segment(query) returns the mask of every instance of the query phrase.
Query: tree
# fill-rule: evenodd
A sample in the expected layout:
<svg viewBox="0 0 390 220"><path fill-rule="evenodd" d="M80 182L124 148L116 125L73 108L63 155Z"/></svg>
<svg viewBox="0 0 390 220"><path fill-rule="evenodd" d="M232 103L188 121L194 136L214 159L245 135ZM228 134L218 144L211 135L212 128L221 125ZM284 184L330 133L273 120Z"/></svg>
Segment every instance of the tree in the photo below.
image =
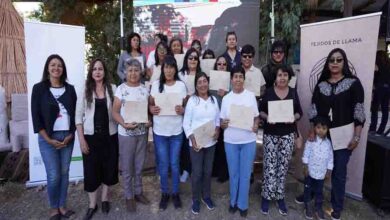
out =
<svg viewBox="0 0 390 220"><path fill-rule="evenodd" d="M86 56L87 61L98 57L104 59L107 66L108 71L117 83L119 79L116 74L116 70L118 59L120 52L120 2L117 0L116 1L90 0L79 1L73 0L44 0L40 9L33 14L33 17L45 22L62 23L76 25L84 25L86 30L86 43L89 47ZM132 7L132 0L123 0L124 24L125 36L132 31L132 16L133 12Z"/></svg>
<svg viewBox="0 0 390 220"><path fill-rule="evenodd" d="M299 46L299 32L300 18L306 1L302 0L280 0L274 1L275 33L275 39L281 40L285 40L289 48L295 48ZM271 20L269 15L271 11L272 0L261 1L260 10L260 43L259 48L261 52L266 55L261 57L261 63L266 63L268 58L268 53L270 46Z"/></svg>

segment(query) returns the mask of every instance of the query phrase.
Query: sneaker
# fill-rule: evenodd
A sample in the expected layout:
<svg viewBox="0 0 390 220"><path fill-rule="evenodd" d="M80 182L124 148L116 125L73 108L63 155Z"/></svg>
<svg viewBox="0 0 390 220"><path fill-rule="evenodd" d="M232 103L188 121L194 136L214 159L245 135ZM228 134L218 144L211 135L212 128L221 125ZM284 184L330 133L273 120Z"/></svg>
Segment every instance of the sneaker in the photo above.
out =
<svg viewBox="0 0 390 220"><path fill-rule="evenodd" d="M284 199L279 200L277 201L278 205L279 212L281 215L286 216L288 211L285 203Z"/></svg>
<svg viewBox="0 0 390 220"><path fill-rule="evenodd" d="M230 204L229 209L229 213L234 214L238 209L236 205L235 206L231 206Z"/></svg>
<svg viewBox="0 0 390 220"><path fill-rule="evenodd" d="M308 205L305 204L305 209L304 214L305 212L305 218L308 219L313 219L313 212L312 208Z"/></svg>
<svg viewBox="0 0 390 220"><path fill-rule="evenodd" d="M267 215L268 215L269 207L269 200L265 199L266 198L262 197L261 208L261 210L262 214Z"/></svg>
<svg viewBox="0 0 390 220"><path fill-rule="evenodd" d="M196 215L199 214L200 210L200 204L199 200L193 200L192 203L192 213Z"/></svg>
<svg viewBox="0 0 390 220"><path fill-rule="evenodd" d="M246 209L247 210L243 210L239 209L240 215L241 217L246 218L247 216L247 214L248 210Z"/></svg>
<svg viewBox="0 0 390 220"><path fill-rule="evenodd" d="M209 210L213 210L215 207L211 199L209 198L205 198L203 199L202 200L202 201L206 206Z"/></svg>
<svg viewBox="0 0 390 220"><path fill-rule="evenodd" d="M188 180L189 174L188 172L184 170L180 178L180 182L184 183Z"/></svg>
<svg viewBox="0 0 390 220"><path fill-rule="evenodd" d="M165 193L163 193L161 197L160 203L159 205L159 209L163 211L164 210L167 208L169 200L169 194Z"/></svg>
<svg viewBox="0 0 390 220"><path fill-rule="evenodd" d="M340 220L341 218L340 219L341 215L339 212L333 211L332 211L331 215L331 219L334 220Z"/></svg>
<svg viewBox="0 0 390 220"><path fill-rule="evenodd" d="M325 220L324 210L323 212L322 208L321 207L321 209L317 209L316 212L317 218L321 220Z"/></svg>
<svg viewBox="0 0 390 220"><path fill-rule="evenodd" d="M304 204L304 195L302 194L300 195L295 198L295 202L298 204Z"/></svg>
<svg viewBox="0 0 390 220"><path fill-rule="evenodd" d="M175 209L181 208L182 206L181 200L180 197L178 193L176 193L172 195L172 199Z"/></svg>

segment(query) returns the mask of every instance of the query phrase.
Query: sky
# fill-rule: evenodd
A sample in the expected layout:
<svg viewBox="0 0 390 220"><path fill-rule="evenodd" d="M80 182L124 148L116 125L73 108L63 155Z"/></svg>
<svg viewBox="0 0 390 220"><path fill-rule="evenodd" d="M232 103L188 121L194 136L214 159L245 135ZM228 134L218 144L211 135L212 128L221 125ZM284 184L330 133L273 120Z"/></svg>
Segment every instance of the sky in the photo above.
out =
<svg viewBox="0 0 390 220"><path fill-rule="evenodd" d="M39 9L39 5L42 3L36 2L14 2L13 4L15 8L22 17L26 19L33 11Z"/></svg>

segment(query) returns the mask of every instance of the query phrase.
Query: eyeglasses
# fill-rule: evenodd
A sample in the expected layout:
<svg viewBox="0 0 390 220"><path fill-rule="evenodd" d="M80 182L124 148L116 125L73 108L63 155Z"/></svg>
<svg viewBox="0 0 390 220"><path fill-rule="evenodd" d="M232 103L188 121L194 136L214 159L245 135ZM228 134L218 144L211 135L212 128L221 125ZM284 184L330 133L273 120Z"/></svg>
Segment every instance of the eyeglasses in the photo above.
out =
<svg viewBox="0 0 390 220"><path fill-rule="evenodd" d="M167 50L164 48L158 48L157 52L161 54L167 54Z"/></svg>
<svg viewBox="0 0 390 220"><path fill-rule="evenodd" d="M274 51L271 53L278 54L284 54L284 51Z"/></svg>
<svg viewBox="0 0 390 220"><path fill-rule="evenodd" d="M227 63L217 63L218 66L227 66Z"/></svg>
<svg viewBox="0 0 390 220"><path fill-rule="evenodd" d="M343 58L330 58L329 61L329 63L335 63L339 64L339 63L343 62Z"/></svg>
<svg viewBox="0 0 390 220"><path fill-rule="evenodd" d="M253 58L252 57L252 55L242 55L242 58L249 59Z"/></svg>
<svg viewBox="0 0 390 220"><path fill-rule="evenodd" d="M194 56L190 55L189 57L188 55L188 60L198 60L198 56Z"/></svg>

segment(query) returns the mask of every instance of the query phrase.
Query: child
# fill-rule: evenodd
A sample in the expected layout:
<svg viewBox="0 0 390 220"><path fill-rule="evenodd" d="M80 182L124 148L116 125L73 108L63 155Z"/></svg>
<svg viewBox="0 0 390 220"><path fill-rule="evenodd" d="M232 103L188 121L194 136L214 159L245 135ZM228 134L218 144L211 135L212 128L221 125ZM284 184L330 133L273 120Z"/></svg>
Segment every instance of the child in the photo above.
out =
<svg viewBox="0 0 390 220"><path fill-rule="evenodd" d="M305 145L304 152L302 159L304 166L305 183L304 188L305 218L309 219L313 219L313 213L312 209L309 205L310 200L312 195L316 196L315 197L315 211L319 219L324 219L324 213L322 209L323 197L322 190L325 178L329 178L333 167L333 151L332 146L330 141L327 137L329 122L328 118L318 117L314 119L314 128L316 136L315 141L311 142L307 141Z"/></svg>

